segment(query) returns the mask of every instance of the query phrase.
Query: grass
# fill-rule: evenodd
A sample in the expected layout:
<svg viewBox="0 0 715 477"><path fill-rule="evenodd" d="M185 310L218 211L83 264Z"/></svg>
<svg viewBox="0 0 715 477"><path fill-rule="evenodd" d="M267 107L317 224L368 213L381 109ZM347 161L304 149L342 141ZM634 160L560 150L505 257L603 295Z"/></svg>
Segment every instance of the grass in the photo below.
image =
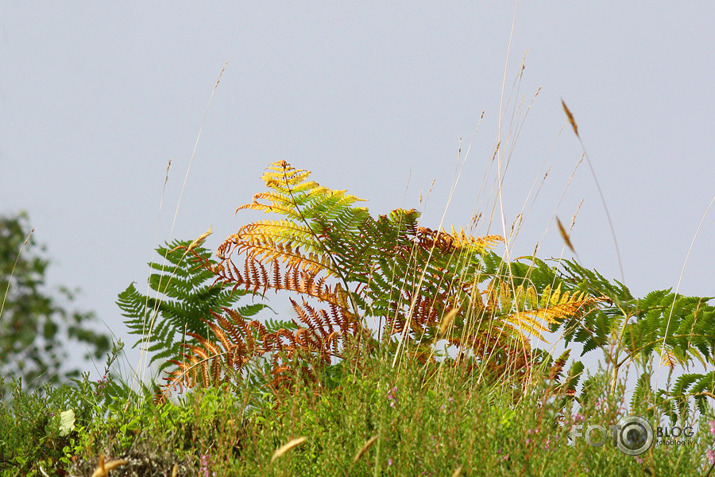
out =
<svg viewBox="0 0 715 477"><path fill-rule="evenodd" d="M622 386L610 398L605 392L610 378L606 372L595 372L582 393L580 407L553 387L548 376L540 375L528 386L515 380L479 380L480 369L436 363L424 365L411 359L396 373L387 354L375 353L329 366L318 381L295 376L295 385L270 396L248 384L194 391L158 404L150 390L138 394L111 375L97 383L84 379L68 385L27 394L17 382L14 396L0 407L0 476L95 475L102 457L107 463L122 458L128 462L109 472L112 476L223 475L419 475L440 476L463 475L606 475L704 475L708 469L707 450L712 438L707 416L700 416L699 432L679 446L656 445L640 457L627 456L611 445L610 437L603 447L591 447L584 438L570 439L573 424L613 425L626 415ZM64 436L60 430L60 413L72 409L75 414L72 430ZM349 370L350 363L361 362L360 366Z"/></svg>

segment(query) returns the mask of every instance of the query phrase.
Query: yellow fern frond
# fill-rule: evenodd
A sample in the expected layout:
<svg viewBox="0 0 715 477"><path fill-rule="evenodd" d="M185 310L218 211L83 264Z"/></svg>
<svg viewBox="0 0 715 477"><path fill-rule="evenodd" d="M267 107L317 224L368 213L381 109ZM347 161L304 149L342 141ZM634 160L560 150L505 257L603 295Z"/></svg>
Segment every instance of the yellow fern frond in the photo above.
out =
<svg viewBox="0 0 715 477"><path fill-rule="evenodd" d="M310 175L310 171L294 168L285 161L279 161L270 165L262 177L266 186L278 192L259 193L255 195L251 204L247 204L235 210L247 209L262 210L266 212L277 212L288 216L294 219L302 219L306 212L305 207L313 206L326 201L332 204L348 205L363 200L348 194L343 190L333 190L321 186L315 182L307 180ZM259 202L259 200L268 200L270 205Z"/></svg>
<svg viewBox="0 0 715 477"><path fill-rule="evenodd" d="M525 302L526 308L530 309L537 308L539 303L537 290L533 286L527 288L526 294L526 298Z"/></svg>
<svg viewBox="0 0 715 477"><path fill-rule="evenodd" d="M498 309L499 286L499 280L493 280L488 283L485 293L486 297L486 307L489 312L496 312Z"/></svg>
<svg viewBox="0 0 715 477"><path fill-rule="evenodd" d="M536 337L543 341L541 333L549 329L542 325L540 321L538 321L538 317L531 316L525 312L519 312L507 316L503 318L503 321L511 325L515 329L525 336L531 335Z"/></svg>
<svg viewBox="0 0 715 477"><path fill-rule="evenodd" d="M504 323L523 336L532 335L544 341L542 333L549 329L546 325L557 323L561 320L579 315L583 309L598 302L601 298L590 297L584 292L571 293L567 291L562 291L560 282L555 288L545 286L540 297L535 288L531 286L520 285L514 288L507 282L499 278L495 278L488 283L485 294L487 312L499 322Z"/></svg>
<svg viewBox="0 0 715 477"><path fill-rule="evenodd" d="M557 323L561 320L581 314L584 308L601 300L593 297L587 297L582 293L576 293L569 298L568 291L560 295L560 301L556 304L541 308L525 310L504 317L505 320L518 327L523 325L533 327L536 332L534 335L544 340L538 333L540 331L548 330L536 321L536 318L550 324Z"/></svg>
<svg viewBox="0 0 715 477"><path fill-rule="evenodd" d="M244 210L246 209L263 211L267 213L271 212L278 213L288 216L295 219L299 218L299 216L292 207L292 201L282 195L268 192L254 194L251 203L239 206L235 211L236 213L240 210ZM266 200L270 201L270 205L258 201L261 200Z"/></svg>
<svg viewBox="0 0 715 477"><path fill-rule="evenodd" d="M677 363L678 365L678 360L676 356L669 350L666 349L661 355L661 363L662 365L670 367L670 368L674 368Z"/></svg>
<svg viewBox="0 0 715 477"><path fill-rule="evenodd" d="M487 249L491 249L495 247L497 243L504 241L503 237L499 235L493 234L480 237L475 237L471 235L467 235L461 226L458 233L452 224L450 234L454 241L453 244L457 247L463 248L472 247L477 251L483 251ZM445 230L444 233L448 233Z"/></svg>
<svg viewBox="0 0 715 477"><path fill-rule="evenodd" d="M499 281L499 298L501 309L504 311L508 311L512 309L513 304L514 300L514 296L510 287L509 284L503 281Z"/></svg>

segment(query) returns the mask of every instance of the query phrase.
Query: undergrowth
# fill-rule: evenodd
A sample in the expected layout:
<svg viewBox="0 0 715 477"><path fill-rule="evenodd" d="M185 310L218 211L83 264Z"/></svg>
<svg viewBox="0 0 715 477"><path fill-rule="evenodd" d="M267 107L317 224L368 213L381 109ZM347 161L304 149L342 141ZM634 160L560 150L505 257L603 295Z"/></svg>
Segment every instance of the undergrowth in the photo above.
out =
<svg viewBox="0 0 715 477"><path fill-rule="evenodd" d="M638 458L623 454L608 441L603 447L592 447L583 439L571 440L570 428L588 416L589 422L609 426L626 415L622 385L615 395L603 393L611 378L602 372L592 374L579 406L572 399L564 406L559 393L544 374L527 393L517 381L479 382L479 368L449 367L436 363L422 364L410 359L396 374L387 353L360 358L361 367L347 370L346 360L317 380L295 375L292 387L269 397L257 395L249 386L222 386L196 390L177 399L157 403L150 391L137 394L122 384L100 389L98 384L86 381L29 395L18 389L12 401L3 404L0 432L2 439L2 475L92 475L102 454L108 462L120 458L128 460L109 475L157 476L176 475L509 475L703 475L707 468L706 453L714 441L708 422L713 416L700 416L700 431L683 446L656 446ZM59 414L70 409L76 412L72 430L61 437ZM297 438L306 439L276 458L278 448Z"/></svg>

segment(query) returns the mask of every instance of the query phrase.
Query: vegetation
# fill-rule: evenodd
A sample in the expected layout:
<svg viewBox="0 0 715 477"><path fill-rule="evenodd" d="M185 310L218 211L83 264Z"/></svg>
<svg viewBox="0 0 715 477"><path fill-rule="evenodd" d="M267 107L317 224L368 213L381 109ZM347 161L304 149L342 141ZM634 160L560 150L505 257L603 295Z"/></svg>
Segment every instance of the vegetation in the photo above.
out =
<svg viewBox="0 0 715 477"><path fill-rule="evenodd" d="M268 190L243 207L281 215L279 219L246 224L219 247L216 260L201 244L205 235L194 241L178 241L156 249L167 265L151 264L150 287L157 296L143 296L133 284L118 297L128 327L153 354L162 375L138 391L108 372L121 349L117 345L108 359L106 376L96 383L84 376L70 385L27 393L16 380L12 399L3 402L0 420L0 467L4 475L253 475L688 475L711 473L713 464L715 372L711 372L715 342L715 308L704 298L679 296L666 289L635 299L625 286L569 260L548 262L529 256L508 263L495 250L502 239L496 235L478 238L463 230L435 230L418 226L418 211L398 209L377 218L356 204L360 199L309 181L309 173L278 161L263 175ZM613 427L630 413L647 418L658 434L655 445L640 455L628 455L611 445L628 438ZM602 359L603 368L586 373L583 364L566 353L553 357L540 344L546 331L563 333L564 341ZM268 291L288 294L296 316L270 320L261 316ZM706 368L704 373L691 372L656 388L650 378L661 358L664 365L685 370L696 360ZM581 437L572 430L603 425L604 447L590 445L598 436ZM639 374L638 385L629 404L624 384L630 369ZM678 428L677 443L664 438Z"/></svg>
<svg viewBox="0 0 715 477"><path fill-rule="evenodd" d="M50 261L40 253L45 249L37 245L28 224L28 217L24 214L10 217L0 217L0 375L22 377L26 388L39 389L45 384L57 384L69 377L77 377L81 374L79 369L62 369L62 364L67 355L67 346L72 343L86 347L85 359L93 358L103 360L111 345L108 337L87 327L97 318L92 313L68 310L62 302L72 303L76 292L61 286L58 291L59 299L47 290L45 275ZM8 386L1 386L0 396L5 396L10 390Z"/></svg>

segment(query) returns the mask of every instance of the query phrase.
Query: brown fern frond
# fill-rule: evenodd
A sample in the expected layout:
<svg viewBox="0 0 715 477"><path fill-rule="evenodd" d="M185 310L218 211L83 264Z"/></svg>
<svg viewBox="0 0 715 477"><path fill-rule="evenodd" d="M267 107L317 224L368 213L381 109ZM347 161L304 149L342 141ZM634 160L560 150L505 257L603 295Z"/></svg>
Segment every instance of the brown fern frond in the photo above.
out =
<svg viewBox="0 0 715 477"><path fill-rule="evenodd" d="M346 315L349 308L349 293L338 283L331 286L327 284L326 277L317 277L317 272L294 267L283 270L276 259L270 264L271 274L264 265L248 256L244 260L243 272L231 261L227 261L217 275L219 279L229 284L233 283L235 288L244 288L257 295L260 290L264 293L269 289L293 291L305 296L309 296L342 309Z"/></svg>
<svg viewBox="0 0 715 477"><path fill-rule="evenodd" d="M182 391L184 387L192 388L197 385L205 387L218 385L239 376L245 365L252 359L280 348L279 344L272 342L264 325L256 320L246 320L235 311L230 309L223 309L224 314L212 313L214 321L203 320L215 336L215 342L193 333L186 334L195 339L197 344L183 344L185 349L180 360L170 360L176 367L165 376L165 388Z"/></svg>
<svg viewBox="0 0 715 477"><path fill-rule="evenodd" d="M549 374L549 379L555 383L559 383L563 375L563 370L570 356L570 349L566 349L562 354L553 364L550 369Z"/></svg>
<svg viewBox="0 0 715 477"><path fill-rule="evenodd" d="M294 300L290 297L290 301L294 309L298 315L298 319L307 326L310 330L314 332L318 331L324 337L333 332L329 327L326 331L325 327L329 319L326 312L323 310L317 311L304 300L303 301L303 305L301 306ZM325 315L325 321L321 315L321 314Z"/></svg>

